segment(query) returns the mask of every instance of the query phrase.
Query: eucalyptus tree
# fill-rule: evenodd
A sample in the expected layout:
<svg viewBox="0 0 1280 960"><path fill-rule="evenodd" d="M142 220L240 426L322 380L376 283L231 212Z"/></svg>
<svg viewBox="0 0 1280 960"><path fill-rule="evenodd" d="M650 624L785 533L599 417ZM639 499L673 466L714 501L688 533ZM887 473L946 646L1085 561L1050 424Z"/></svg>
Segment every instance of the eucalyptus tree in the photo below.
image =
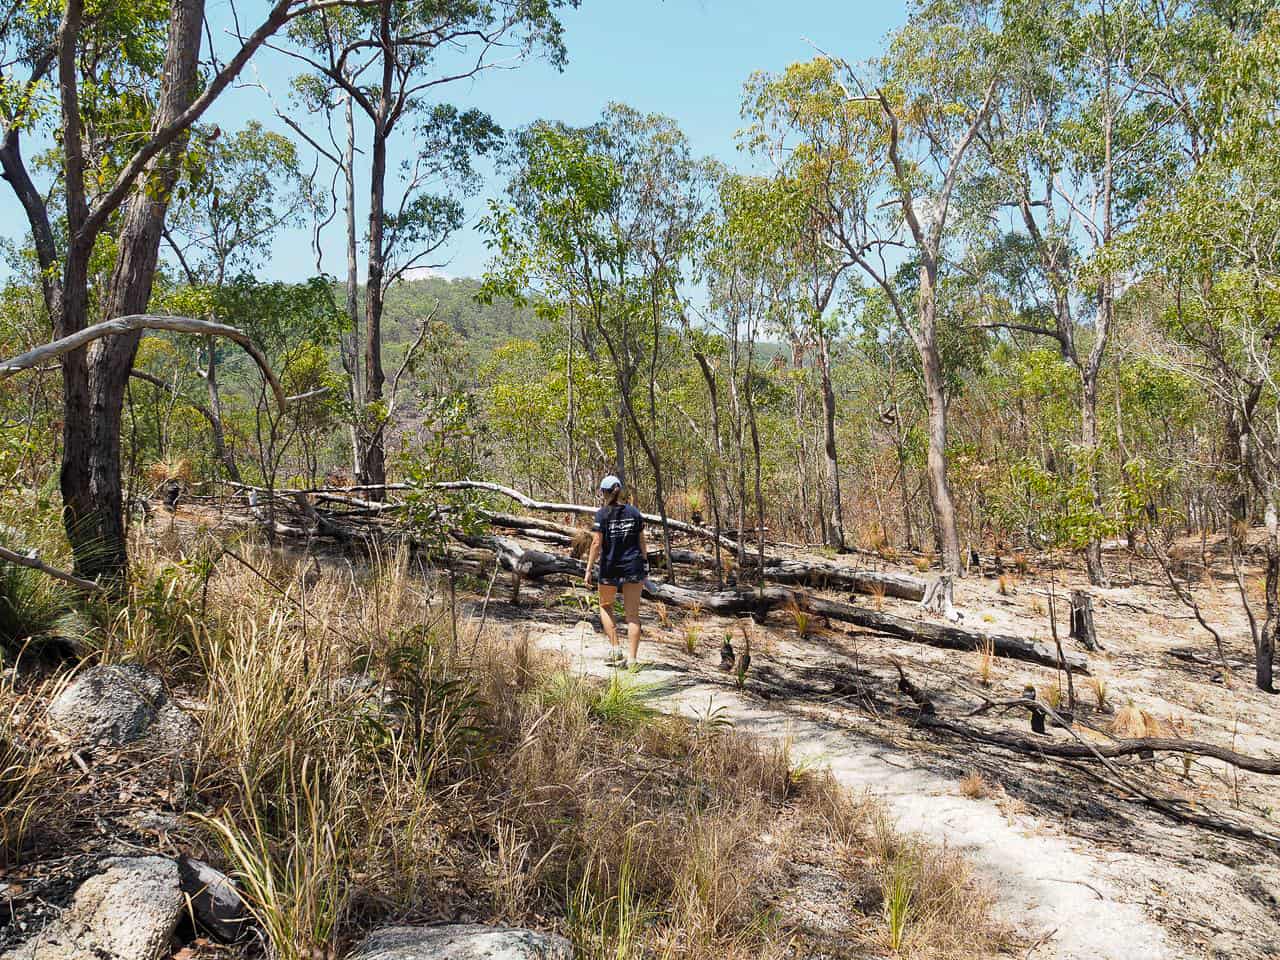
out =
<svg viewBox="0 0 1280 960"><path fill-rule="evenodd" d="M1149 197L1161 190L1178 168L1174 133L1186 117L1192 153L1199 153L1202 136L1184 88L1158 95L1162 67L1170 64L1168 49L1184 46L1179 37L1187 26L1180 3L1119 3L1106 0L1055 0L1049 3L1009 0L1003 6L1002 42L1009 65L1001 97L978 137L1000 201L1013 211L1017 230L1026 238L1036 282L1026 283L1012 298L1012 315L989 319L986 325L1051 338L1079 382L1080 444L1077 467L1087 474L1092 505L1084 556L1091 583L1106 582L1100 541L1108 528L1104 507L1098 407L1100 376L1115 326L1116 302L1125 282L1124 254L1118 247ZM1049 44L1059 45L1056 57L1038 55Z"/></svg>
<svg viewBox="0 0 1280 960"><path fill-rule="evenodd" d="M229 134L217 128L202 130L186 164L187 175L178 183L162 234L188 286L179 296L186 313L210 315L225 322L236 322L227 316L223 293L228 280L241 274L248 275L267 258L272 241L281 229L301 225L305 212L316 204L309 178L301 168L296 145L282 135L265 129L258 121L251 121L242 129ZM227 444L218 374L219 346L212 336L204 338L204 364L200 374L205 384L208 404L203 407L210 426L214 455L232 481L241 479L235 455ZM243 294L238 290L230 302L244 302Z"/></svg>
<svg viewBox="0 0 1280 960"><path fill-rule="evenodd" d="M783 291L789 282L788 269L779 257L776 224L787 215L788 200L776 177L729 175L719 181L714 218L709 226L708 241L698 261L698 278L706 288L708 323L727 340L728 382L732 426L734 483L738 553L739 567L744 562L748 501L754 502L759 582L762 586L766 508L762 480L762 446L756 403L764 373L757 368L757 344L770 329L776 329L788 304ZM748 487L747 449L749 437L753 467Z"/></svg>
<svg viewBox="0 0 1280 960"><path fill-rule="evenodd" d="M1265 616L1259 625L1238 565L1236 572L1255 647L1255 682L1260 689L1274 692L1273 664L1280 625L1280 434L1277 427L1280 404L1280 207L1274 187L1280 175L1280 68L1280 23L1273 18L1243 42L1226 49L1204 92L1214 126L1207 151L1183 181L1147 209L1138 236L1143 263L1160 286L1160 327L1166 338L1158 355L1194 380L1227 413L1229 442L1223 452L1231 485L1264 506ZM1242 529L1231 537L1235 547L1244 548Z"/></svg>
<svg viewBox="0 0 1280 960"><path fill-rule="evenodd" d="M693 158L687 140L669 118L639 113L623 105L611 104L598 124L583 129L539 121L516 136L508 162L512 173L505 203L494 202L484 224L495 253L487 280L490 293L519 298L535 292L579 320L575 335L593 364L612 370L621 414L614 422L614 470L627 476L627 431L629 426L653 473L657 505L664 522L664 549L669 552L664 465L655 441L659 415L657 381L664 350L681 316L680 289L701 227L705 165Z"/></svg>
<svg viewBox="0 0 1280 960"><path fill-rule="evenodd" d="M938 288L947 263L951 207L963 183L972 176L970 150L995 101L1002 71L998 45L992 44L991 11L977 5L932 2L915 5L907 25L893 36L886 57L860 68L825 56L793 67L761 88L776 104L774 125L785 125L796 142L793 162L809 165L827 242L882 291L894 316L910 336L919 356L928 413L927 475L943 567L952 573L961 573L960 537L947 470L947 383L938 337ZM904 286L903 264L912 261L912 280Z"/></svg>
<svg viewBox="0 0 1280 960"><path fill-rule="evenodd" d="M0 169L24 210L40 270L45 304L56 338L84 331L96 313L111 318L142 313L147 307L158 262L162 226L191 130L257 51L274 34L299 17L340 5L359 6L364 0L276 0L253 31L238 37L229 56L217 56L202 77L201 54L205 17L205 0L173 0L168 6L102 3L97 0L68 0L59 13L47 6L16 6L0 27ZM80 574L122 578L127 570L121 479L120 435L124 397L141 330L136 328L63 353L63 444L61 478L65 525ZM52 191L38 188L22 151L23 134L41 127L54 129L56 176Z"/></svg>
<svg viewBox="0 0 1280 960"><path fill-rule="evenodd" d="M383 0L367 7L336 10L298 24L283 51L305 63L321 81L302 85L314 105L327 113L335 104L330 94L339 93L367 124L369 162L362 361L354 350L347 360L355 400L361 405L357 422L360 481L373 487L371 495L380 499L386 479L385 436L388 425L382 347L382 324L386 290L409 268L429 259L464 222L463 197L479 188L473 160L497 147L502 132L487 114L438 102L446 87L508 62L512 46L520 57L541 50L556 67L564 63L566 54L557 13L577 0L503 0L482 4L469 0ZM397 136L408 133L410 156L402 166L398 194L390 180L389 154ZM345 166L349 185L354 185L354 152L359 130L353 119L348 120L348 153L334 161ZM348 257L354 246L354 190L348 189ZM353 270L349 270L349 309L354 308Z"/></svg>
<svg viewBox="0 0 1280 960"><path fill-rule="evenodd" d="M832 240L834 234L849 232L833 222L862 216L856 193L860 172L851 144L855 135L843 88L833 82L830 59L792 65L780 75L756 74L747 82L742 113L751 122L743 137L743 145L770 161L776 172L779 204L775 204L772 224L780 263L786 265L793 309L785 312L783 329L800 351L812 345L819 378L823 415L823 447L828 511L822 522L824 542L843 551L846 547L839 461L836 437L836 397L832 382L832 344L840 332L839 290L852 263Z"/></svg>

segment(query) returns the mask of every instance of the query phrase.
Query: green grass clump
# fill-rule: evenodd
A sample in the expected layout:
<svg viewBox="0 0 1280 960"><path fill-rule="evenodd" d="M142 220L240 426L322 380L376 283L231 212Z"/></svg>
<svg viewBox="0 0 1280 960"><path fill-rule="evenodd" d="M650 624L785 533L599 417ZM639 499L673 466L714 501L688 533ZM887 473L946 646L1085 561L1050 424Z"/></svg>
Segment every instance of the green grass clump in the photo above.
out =
<svg viewBox="0 0 1280 960"><path fill-rule="evenodd" d="M38 646L51 641L76 639L84 632L85 624L75 605L75 594L68 587L39 571L0 561L0 645L7 654L15 654L25 647Z"/></svg>

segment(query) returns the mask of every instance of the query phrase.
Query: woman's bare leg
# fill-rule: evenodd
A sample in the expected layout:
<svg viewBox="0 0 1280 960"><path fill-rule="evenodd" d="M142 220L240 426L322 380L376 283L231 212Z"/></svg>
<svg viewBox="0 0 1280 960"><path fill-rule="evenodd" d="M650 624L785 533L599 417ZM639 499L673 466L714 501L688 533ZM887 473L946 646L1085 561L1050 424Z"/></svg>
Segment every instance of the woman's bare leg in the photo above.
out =
<svg viewBox="0 0 1280 960"><path fill-rule="evenodd" d="M642 583L626 583L622 586L624 601L624 610L630 650L630 660L634 663L638 656L638 649L641 637L641 628L639 614L642 587Z"/></svg>
<svg viewBox="0 0 1280 960"><path fill-rule="evenodd" d="M617 591L616 586L600 583L599 588L600 612L601 622L611 647L619 648L613 607Z"/></svg>

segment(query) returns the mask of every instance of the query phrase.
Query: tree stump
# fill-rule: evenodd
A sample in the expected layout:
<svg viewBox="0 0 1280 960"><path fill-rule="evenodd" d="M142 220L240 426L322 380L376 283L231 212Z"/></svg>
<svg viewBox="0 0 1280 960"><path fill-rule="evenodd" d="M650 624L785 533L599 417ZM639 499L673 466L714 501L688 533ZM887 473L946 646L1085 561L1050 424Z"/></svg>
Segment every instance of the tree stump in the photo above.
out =
<svg viewBox="0 0 1280 960"><path fill-rule="evenodd" d="M1028 701L1028 707L1032 732L1038 734L1045 734L1045 712L1038 704L1036 687L1028 683L1023 692L1023 699Z"/></svg>
<svg viewBox="0 0 1280 960"><path fill-rule="evenodd" d="M954 586L952 574L942 574L929 584L920 603L921 608L929 612L940 615L951 622L958 622L963 616L954 608L953 594Z"/></svg>
<svg viewBox="0 0 1280 960"><path fill-rule="evenodd" d="M1070 629L1069 636L1079 642L1089 651L1095 651L1099 649L1094 621L1091 595L1082 590L1072 590L1070 597Z"/></svg>

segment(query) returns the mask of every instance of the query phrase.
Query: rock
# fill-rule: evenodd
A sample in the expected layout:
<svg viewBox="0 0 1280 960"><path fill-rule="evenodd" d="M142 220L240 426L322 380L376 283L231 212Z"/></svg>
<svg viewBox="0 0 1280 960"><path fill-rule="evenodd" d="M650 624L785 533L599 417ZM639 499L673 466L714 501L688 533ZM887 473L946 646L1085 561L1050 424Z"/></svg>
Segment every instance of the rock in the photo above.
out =
<svg viewBox="0 0 1280 960"><path fill-rule="evenodd" d="M348 960L573 960L572 945L562 937L519 928L490 927L478 924L451 924L449 925L416 927L412 926L389 927L374 931L350 955Z"/></svg>
<svg viewBox="0 0 1280 960"><path fill-rule="evenodd" d="M251 917L234 883L222 873L208 864L194 858L182 857L178 860L180 889L189 900L194 918L199 926L222 942L232 943L244 936L250 928Z"/></svg>
<svg viewBox="0 0 1280 960"><path fill-rule="evenodd" d="M49 717L55 729L79 746L106 745L119 746L143 742L161 753L187 752L196 741L198 730L194 720L170 700L160 679L137 665L114 664L94 667L85 671L53 701L48 710Z"/></svg>
<svg viewBox="0 0 1280 960"><path fill-rule="evenodd" d="M106 869L82 882L71 904L57 919L32 939L3 955L0 960L159 960L170 952L170 938L182 914L183 902L176 863L162 856L102 861Z"/></svg>

